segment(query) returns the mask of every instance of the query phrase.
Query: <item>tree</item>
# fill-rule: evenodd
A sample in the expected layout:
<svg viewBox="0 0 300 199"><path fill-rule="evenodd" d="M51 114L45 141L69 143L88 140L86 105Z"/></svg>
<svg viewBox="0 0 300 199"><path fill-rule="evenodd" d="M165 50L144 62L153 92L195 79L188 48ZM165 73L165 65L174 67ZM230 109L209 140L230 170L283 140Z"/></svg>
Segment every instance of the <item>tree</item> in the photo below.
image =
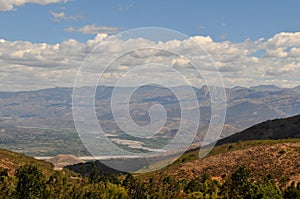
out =
<svg viewBox="0 0 300 199"><path fill-rule="evenodd" d="M142 199L147 198L146 188L145 188L144 184L140 183L139 182L131 173L128 173L124 181L123 180L123 185L126 189L128 192L129 197L135 199Z"/></svg>
<svg viewBox="0 0 300 199"><path fill-rule="evenodd" d="M282 194L279 188L273 183L269 182L264 182L266 183L257 183L253 185L253 188L249 198L253 198L272 199L283 199Z"/></svg>
<svg viewBox="0 0 300 199"><path fill-rule="evenodd" d="M0 180L2 183L7 176L8 178L8 169L7 169L0 167Z"/></svg>
<svg viewBox="0 0 300 199"><path fill-rule="evenodd" d="M7 169L0 167L0 199L12 198L14 196L15 192L15 178L8 175L8 169Z"/></svg>
<svg viewBox="0 0 300 199"><path fill-rule="evenodd" d="M228 193L229 198L247 198L251 195L252 189L253 188L252 185L251 174L249 170L246 167L242 166L232 173L230 178L223 186L223 190L227 190L226 196Z"/></svg>
<svg viewBox="0 0 300 199"><path fill-rule="evenodd" d="M195 179L192 179L187 185L184 190L186 193L199 192L200 192L201 188L201 183Z"/></svg>
<svg viewBox="0 0 300 199"><path fill-rule="evenodd" d="M291 199L300 198L300 191L299 187L300 189L299 182L296 188L295 186L295 184L293 181L290 186L284 191L283 195L285 199Z"/></svg>
<svg viewBox="0 0 300 199"><path fill-rule="evenodd" d="M94 162L92 170L90 174L89 179L90 183L96 183L100 181L100 173L95 163Z"/></svg>
<svg viewBox="0 0 300 199"><path fill-rule="evenodd" d="M16 189L18 198L27 199L33 199L42 198L43 196L43 191L45 183L44 180L44 176L43 174L38 167L34 164L30 164L30 165L21 166L16 172L16 176L18 180Z"/></svg>

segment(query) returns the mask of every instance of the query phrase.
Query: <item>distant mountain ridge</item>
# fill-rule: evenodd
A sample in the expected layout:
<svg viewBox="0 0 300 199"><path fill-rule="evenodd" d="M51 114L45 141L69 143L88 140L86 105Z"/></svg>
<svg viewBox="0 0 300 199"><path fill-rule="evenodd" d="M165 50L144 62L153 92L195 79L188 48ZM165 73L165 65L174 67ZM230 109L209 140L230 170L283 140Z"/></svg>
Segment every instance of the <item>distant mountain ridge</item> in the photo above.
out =
<svg viewBox="0 0 300 199"><path fill-rule="evenodd" d="M259 85L257 86L253 86L248 88L253 89L259 91L278 91L284 89L274 85Z"/></svg>
<svg viewBox="0 0 300 199"><path fill-rule="evenodd" d="M34 91L8 92L0 92L0 123L7 123L9 118L15 120L10 122L17 125L46 127L61 128L74 128L72 113L72 88L59 88L53 88ZM236 128L241 130L268 119L272 119L300 114L300 86L291 89L285 88L280 88L273 85L262 85L248 88L242 87L226 88L227 102L227 124L232 125ZM143 86L136 91L132 99L132 109L135 114L136 118L149 118L145 116L149 105L155 103L159 103L163 105L167 105L167 110L170 118L177 117L180 110L176 98L169 89L152 86ZM110 120L113 118L110 109L110 98L114 89L112 86L98 86L96 93L96 111L100 120ZM199 102L199 108L201 111L202 121L206 122L210 117L210 96L207 87L205 86L201 88L194 88L196 94ZM248 117L248 121L237 116L238 111L245 106L244 111ZM184 87L176 87L178 92L185 92ZM126 92L127 88L123 87L123 92ZM83 92L89 88L82 88Z"/></svg>
<svg viewBox="0 0 300 199"><path fill-rule="evenodd" d="M0 92L0 147L20 152L25 151L27 154L37 156L52 156L62 153L57 146L61 146L62 149L69 149L63 153L76 155L80 154L83 155L81 147L73 151L70 143L79 143L80 139L76 131L73 119L72 106L72 88L62 88L58 87L34 91L10 92ZM252 88L237 87L225 89L227 98L227 113L221 139L261 122L272 119L283 118L300 114L300 89L296 88L283 88L277 89L277 87L268 85L265 85ZM146 125L150 122L149 109L153 104L160 104L165 108L167 115L167 121L164 127L155 137L157 140L166 139L172 139L179 127L181 110L180 105L174 94L170 89L151 85L146 85L136 90L130 100L130 114L132 118L137 124ZM95 109L100 124L105 133L112 135L117 136L119 140L124 140L124 134L115 122L111 109L111 96L115 87L109 86L96 86L95 102ZM204 86L200 88L193 87L198 101L198 106L192 107L192 110L200 110L200 122L197 137L196 135L195 142L202 141L210 123L211 113L211 102L208 86ZM51 154L43 149L35 148L35 150L25 150L28 142L32 146L51 145ZM186 90L185 86L173 87L173 89L185 95ZM125 87L120 87L121 93L128 93L129 88ZM87 87L80 88L83 93L95 88ZM68 137L71 141L68 140L61 142ZM22 132L22 139L18 136ZM57 131L50 133L51 129ZM61 143L56 145L53 143Z"/></svg>

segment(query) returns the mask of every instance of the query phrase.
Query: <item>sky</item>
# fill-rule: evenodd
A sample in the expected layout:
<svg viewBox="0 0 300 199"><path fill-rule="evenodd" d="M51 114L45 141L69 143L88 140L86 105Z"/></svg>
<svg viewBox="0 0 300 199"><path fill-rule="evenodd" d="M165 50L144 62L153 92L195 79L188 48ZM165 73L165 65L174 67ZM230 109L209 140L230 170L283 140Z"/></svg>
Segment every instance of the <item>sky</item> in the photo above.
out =
<svg viewBox="0 0 300 199"><path fill-rule="evenodd" d="M69 87L73 85L78 70L91 51L99 44L107 51L99 52L98 56L110 58L114 55L120 55L120 51L115 48L119 45L124 45L125 41L118 40L113 43L105 44L106 40L118 33L136 28L151 27L157 27L170 29L186 34L186 38L174 43L165 41L153 43L146 40L133 39L132 44L135 48L151 46L173 51L183 56L194 60L196 65L203 65L202 69L209 72L209 66L202 62L197 62L201 55L192 52L198 52L199 46L203 47L213 60L221 73L225 87L244 86L252 86L260 84L272 84L283 87L294 87L300 85L300 1L295 0L279 1L247 1L229 0L225 1L209 0L198 1L194 0L185 1L181 0L154 0L150 1L140 0L113 0L109 1L89 0L0 0L0 91L29 90L60 86ZM112 72L103 76L109 82L109 78L120 78L120 72L117 68ZM128 70L134 67L134 62L125 61L127 65L119 68ZM169 64L180 64L179 57ZM182 64L180 71L185 71L185 64ZM114 47L107 48L107 44Z"/></svg>

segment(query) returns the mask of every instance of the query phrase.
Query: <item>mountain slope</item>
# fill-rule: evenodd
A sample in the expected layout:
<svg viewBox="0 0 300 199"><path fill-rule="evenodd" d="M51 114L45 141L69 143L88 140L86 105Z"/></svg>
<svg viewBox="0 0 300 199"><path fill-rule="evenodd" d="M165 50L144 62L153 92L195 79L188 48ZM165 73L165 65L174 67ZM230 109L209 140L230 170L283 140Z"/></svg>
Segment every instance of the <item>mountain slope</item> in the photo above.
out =
<svg viewBox="0 0 300 199"><path fill-rule="evenodd" d="M188 179L201 178L204 173L208 174L222 181L240 166L246 166L253 174L257 180L262 180L269 175L277 184L283 181L290 182L300 182L300 115L289 118L267 121L254 126L246 130L219 141L206 157L199 159L199 148L191 150L182 155L178 160L163 169L153 172L139 175L143 179L148 179L153 178L159 180L163 176L169 176L178 180L186 178ZM152 165L153 168L160 166L158 165ZM292 139L285 139L287 138L294 138Z"/></svg>
<svg viewBox="0 0 300 199"><path fill-rule="evenodd" d="M283 180L287 180L288 184L293 181L298 182L300 181L300 139L289 139L285 140L272 140L250 141L236 143L226 144L214 147L208 156L207 156L199 160L199 149L197 150L189 151L176 161L167 167L160 170L149 173L138 174L141 179L152 179L159 181L162 177L160 176L169 177L176 180L187 179L192 179L196 178L201 179L204 174L207 174L220 181L224 181L234 171L241 166L244 166L250 170L256 180L262 180L269 175L276 183L280 183Z"/></svg>
<svg viewBox="0 0 300 199"><path fill-rule="evenodd" d="M32 157L24 155L24 154L17 153L10 151L2 149L0 149L0 167L6 169L8 169L9 174L10 174L14 173L16 169L17 169L21 166L27 164L31 164L31 163L35 164L44 171L45 174L51 174L54 172L52 164L41 160L38 160Z"/></svg>
<svg viewBox="0 0 300 199"><path fill-rule="evenodd" d="M296 115L298 116L288 117L290 118L281 119L269 120L262 123L256 125L245 130L218 141L216 145L219 145L227 143L231 143L240 141L255 140L265 140L269 139L274 140L280 139L295 138L300 138L300 115Z"/></svg>

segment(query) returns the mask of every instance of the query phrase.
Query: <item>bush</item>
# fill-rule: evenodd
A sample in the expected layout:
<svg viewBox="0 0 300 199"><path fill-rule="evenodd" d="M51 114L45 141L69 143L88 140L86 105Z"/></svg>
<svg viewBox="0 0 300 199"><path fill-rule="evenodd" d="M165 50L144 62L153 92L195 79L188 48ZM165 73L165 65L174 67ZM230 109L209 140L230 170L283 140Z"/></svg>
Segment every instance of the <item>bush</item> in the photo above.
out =
<svg viewBox="0 0 300 199"><path fill-rule="evenodd" d="M18 198L25 199L31 199L42 198L43 196L43 192L45 184L44 178L43 174L35 164L29 164L31 165L26 165L21 167L16 171L16 175L17 179L18 180L16 189Z"/></svg>

